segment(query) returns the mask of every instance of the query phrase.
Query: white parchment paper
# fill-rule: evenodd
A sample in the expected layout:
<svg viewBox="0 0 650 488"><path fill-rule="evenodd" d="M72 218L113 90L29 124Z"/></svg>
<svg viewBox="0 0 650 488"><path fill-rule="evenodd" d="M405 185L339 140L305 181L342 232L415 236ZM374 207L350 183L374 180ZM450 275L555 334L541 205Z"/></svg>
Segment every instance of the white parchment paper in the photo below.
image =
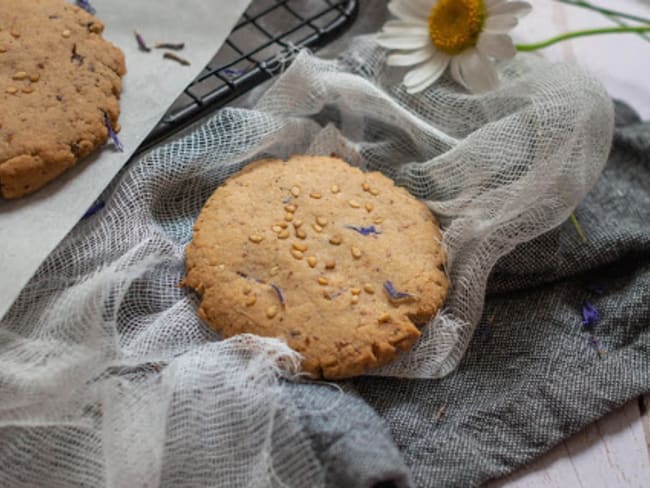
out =
<svg viewBox="0 0 650 488"><path fill-rule="evenodd" d="M106 26L104 36L122 49L125 55L128 72L123 81L120 122L122 129L119 136L125 148L123 153L115 151L111 143L35 194L16 201L0 200L0 317L2 317L43 260L72 228L133 153L184 88L193 80L221 46L251 0L92 0L97 16ZM134 30L140 32L150 45L156 41L183 42L187 45L179 54L191 62L191 66L183 66L173 61L163 59L161 49L146 53L139 50L134 38Z"/></svg>

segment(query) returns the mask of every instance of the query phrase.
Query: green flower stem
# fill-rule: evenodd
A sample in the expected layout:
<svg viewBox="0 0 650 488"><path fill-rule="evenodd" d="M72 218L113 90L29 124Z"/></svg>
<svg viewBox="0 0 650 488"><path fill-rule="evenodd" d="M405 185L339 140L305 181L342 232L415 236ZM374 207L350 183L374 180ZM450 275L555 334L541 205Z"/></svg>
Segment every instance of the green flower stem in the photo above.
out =
<svg viewBox="0 0 650 488"><path fill-rule="evenodd" d="M558 0L559 2L595 11L608 16L612 16L616 17L623 18L646 24L650 24L650 19L647 19L626 13L604 8L593 5L587 1L579 0Z"/></svg>
<svg viewBox="0 0 650 488"><path fill-rule="evenodd" d="M577 232L583 242L587 242L587 239L585 234L580 224L575 215L573 212L570 216L571 221L576 229Z"/></svg>
<svg viewBox="0 0 650 488"><path fill-rule="evenodd" d="M650 25L646 26L634 27L614 27L591 29L566 33L538 43L530 44L516 45L517 50L522 51L533 51L544 48L562 41L574 38L604 34L625 33L637 33L650 32Z"/></svg>
<svg viewBox="0 0 650 488"><path fill-rule="evenodd" d="M625 27L629 25L624 22L624 21L617 17L612 15L604 15L612 21L620 26L624 26ZM644 40L648 42L650 42L650 36L646 33L638 33L638 36Z"/></svg>
<svg viewBox="0 0 650 488"><path fill-rule="evenodd" d="M628 25L622 19L626 19L636 21L645 24L650 24L650 19L647 19L621 12L599 7L583 0L557 0L558 2L573 6L591 10L601 14L620 26L627 27ZM650 42L650 36L646 33L638 33L639 37L649 42Z"/></svg>

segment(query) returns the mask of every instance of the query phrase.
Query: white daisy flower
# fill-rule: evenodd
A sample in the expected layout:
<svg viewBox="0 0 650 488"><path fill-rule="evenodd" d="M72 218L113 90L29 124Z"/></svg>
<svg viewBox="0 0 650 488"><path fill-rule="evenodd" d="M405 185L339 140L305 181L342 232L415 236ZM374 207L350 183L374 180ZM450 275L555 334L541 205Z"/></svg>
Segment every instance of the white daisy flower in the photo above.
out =
<svg viewBox="0 0 650 488"><path fill-rule="evenodd" d="M510 59L516 55L516 49L508 33L517 25L518 19L531 11L531 5L524 1L494 0L391 0L388 5L389 11L400 20L389 20L384 26L377 40L381 46L396 51L388 57L387 63L392 66L416 66L404 76L403 82L410 94L420 92L436 81L450 65L451 76L470 91L476 93L493 90L498 87L499 79L492 60Z"/></svg>

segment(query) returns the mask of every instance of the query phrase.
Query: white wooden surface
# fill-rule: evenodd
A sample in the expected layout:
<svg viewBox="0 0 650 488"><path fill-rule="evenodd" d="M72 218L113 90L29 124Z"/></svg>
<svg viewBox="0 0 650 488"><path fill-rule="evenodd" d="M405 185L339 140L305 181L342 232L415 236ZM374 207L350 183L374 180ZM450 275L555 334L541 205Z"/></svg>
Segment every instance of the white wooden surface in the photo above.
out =
<svg viewBox="0 0 650 488"><path fill-rule="evenodd" d="M538 460L508 477L488 483L485 488L607 488L616 487L647 488L650 484L650 418L647 412L641 415L639 399L635 399L623 407L613 412L557 446ZM646 397L645 402L650 406L650 397Z"/></svg>
<svg viewBox="0 0 650 488"><path fill-rule="evenodd" d="M642 399L634 399L620 409L611 413L559 445L533 463L508 477L488 483L485 488L575 488L650 487L650 395ZM546 58L578 63L596 75L614 97L622 99L637 109L645 120L650 120L650 43L633 34L584 38L559 44L541 52ZM533 14L523 21L517 31L517 41L523 43L540 41L560 33L581 29L614 25L605 16L546 0L529 0L534 6ZM593 4L650 18L650 0L591 0Z"/></svg>

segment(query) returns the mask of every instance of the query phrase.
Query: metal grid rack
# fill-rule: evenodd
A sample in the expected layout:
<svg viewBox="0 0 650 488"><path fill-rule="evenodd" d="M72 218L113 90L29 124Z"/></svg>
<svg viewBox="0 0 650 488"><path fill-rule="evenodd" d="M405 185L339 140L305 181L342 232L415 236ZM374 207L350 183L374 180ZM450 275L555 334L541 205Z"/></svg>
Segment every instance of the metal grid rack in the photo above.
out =
<svg viewBox="0 0 650 488"><path fill-rule="evenodd" d="M183 94L177 99L158 125L140 147L139 152L146 150L171 134L178 131L204 115L219 108L280 72L286 63L287 55L297 48L307 47L315 50L330 42L348 28L357 16L358 0L254 0L235 27L223 46L201 73L185 90Z"/></svg>

